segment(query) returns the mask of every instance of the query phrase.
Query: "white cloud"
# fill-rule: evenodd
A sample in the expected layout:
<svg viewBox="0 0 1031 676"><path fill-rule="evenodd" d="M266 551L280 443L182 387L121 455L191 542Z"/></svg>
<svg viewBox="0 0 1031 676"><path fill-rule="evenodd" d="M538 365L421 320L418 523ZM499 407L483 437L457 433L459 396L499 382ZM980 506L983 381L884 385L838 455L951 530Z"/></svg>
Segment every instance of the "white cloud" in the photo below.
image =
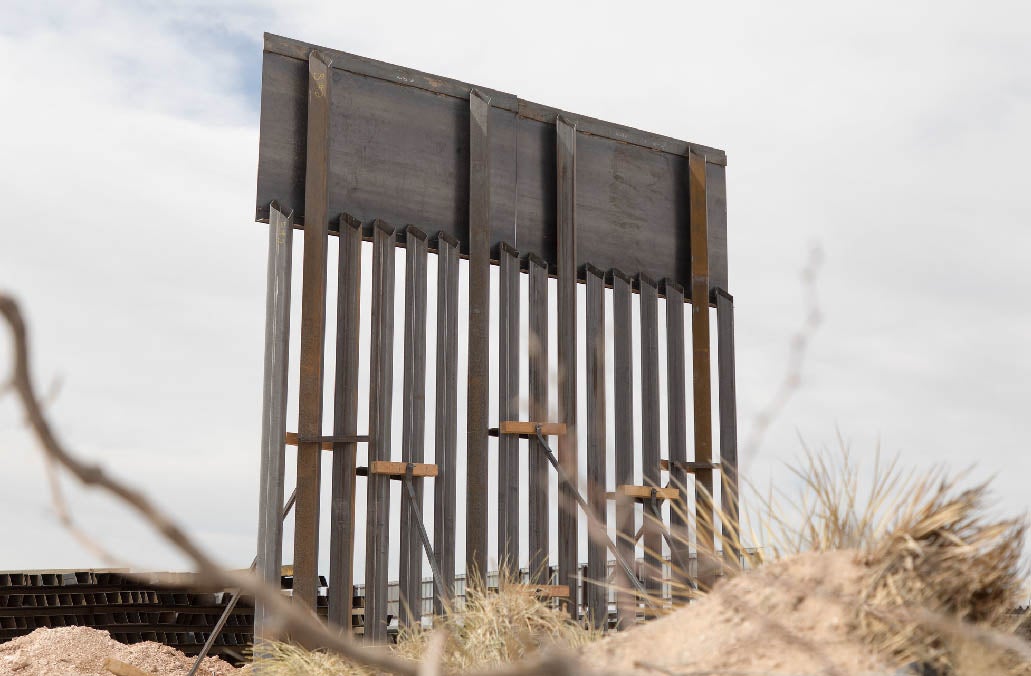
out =
<svg viewBox="0 0 1031 676"><path fill-rule="evenodd" d="M972 10L966 3L875 3L852 7L823 3L626 3L488 5L481 3L39 3L8 4L0 12L0 90L8 94L0 118L0 199L7 223L0 247L0 283L25 301L35 334L37 375L44 384L60 374L65 385L53 411L67 441L149 489L233 564L252 556L261 374L265 230L251 223L257 147L257 93L262 29L512 92L529 99L723 148L729 153L731 277L737 308L742 437L782 374L789 335L802 319L797 279L809 241L818 239L828 255L819 289L826 318L806 365L804 386L773 427L753 471L762 484L771 466L796 455L796 430L816 445L833 441L837 424L861 455L882 444L917 465L943 459L958 468L977 460L980 474L996 472L1003 505L1011 512L1026 508L1021 478L1031 467L1022 453L1030 376L1024 343L1031 321L1025 265L1031 209L1024 198L1031 104L1029 23L1022 3L995 3ZM92 560L69 547L48 512L42 475L11 399L0 401L0 433L5 455L4 526L22 546L4 553L0 567L87 565ZM134 543L142 564L171 568L179 563L136 528L121 536L122 515L101 502L87 501L77 511L116 544Z"/></svg>

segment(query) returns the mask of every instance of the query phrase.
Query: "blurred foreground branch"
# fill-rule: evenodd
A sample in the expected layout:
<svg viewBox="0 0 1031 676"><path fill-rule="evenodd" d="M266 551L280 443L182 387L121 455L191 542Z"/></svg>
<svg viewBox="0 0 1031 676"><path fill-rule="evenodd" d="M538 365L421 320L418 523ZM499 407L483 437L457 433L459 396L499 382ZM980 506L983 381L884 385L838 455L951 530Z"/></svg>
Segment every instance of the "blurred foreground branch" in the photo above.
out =
<svg viewBox="0 0 1031 676"><path fill-rule="evenodd" d="M191 560L196 567L199 581L226 587L237 587L259 599L271 610L273 619L268 628L270 632L288 635L294 641L311 648L324 648L340 654L349 660L403 676L417 676L417 665L391 655L385 651L361 646L342 631L332 629L323 624L313 613L291 602L275 589L249 572L234 572L223 569L168 516L159 509L139 490L110 476L99 466L86 462L70 453L57 438L43 411L32 382L27 332L23 316L16 301L9 296L0 293L0 312L10 327L13 345L13 369L8 387L13 390L23 406L27 422L42 447L46 460L64 469L83 485L100 489L116 497L149 523L167 541ZM63 505L59 505L59 512L67 513Z"/></svg>
<svg viewBox="0 0 1031 676"><path fill-rule="evenodd" d="M802 272L803 295L806 301L806 314L803 323L791 340L787 367L785 375L774 396L757 415L742 450L742 458L749 460L755 456L769 427L786 405L801 383L803 366L806 353L812 338L823 321L817 294L817 277L823 262L823 251L817 243L810 250L807 263Z"/></svg>

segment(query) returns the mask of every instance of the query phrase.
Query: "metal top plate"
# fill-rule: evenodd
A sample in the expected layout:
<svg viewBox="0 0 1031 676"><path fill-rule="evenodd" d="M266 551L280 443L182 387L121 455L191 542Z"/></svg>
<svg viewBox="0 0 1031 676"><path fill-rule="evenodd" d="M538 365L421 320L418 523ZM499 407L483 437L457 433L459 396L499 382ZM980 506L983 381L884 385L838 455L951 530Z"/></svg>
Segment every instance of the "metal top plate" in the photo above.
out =
<svg viewBox="0 0 1031 676"><path fill-rule="evenodd" d="M556 258L556 120L559 115L576 127L576 262L690 286L690 254L688 225L687 152L705 156L709 234L710 289L727 288L725 152L525 101L509 94L266 33L264 50L256 218L267 222L269 203L274 200L303 224L308 56L314 48L332 60L329 143L329 217L333 227L342 212L362 221L369 237L374 218L398 225L413 224L430 233L442 232L458 240L463 254L468 252L469 134L469 94L474 89L489 100L491 247L505 241L523 254L537 254L554 273Z"/></svg>

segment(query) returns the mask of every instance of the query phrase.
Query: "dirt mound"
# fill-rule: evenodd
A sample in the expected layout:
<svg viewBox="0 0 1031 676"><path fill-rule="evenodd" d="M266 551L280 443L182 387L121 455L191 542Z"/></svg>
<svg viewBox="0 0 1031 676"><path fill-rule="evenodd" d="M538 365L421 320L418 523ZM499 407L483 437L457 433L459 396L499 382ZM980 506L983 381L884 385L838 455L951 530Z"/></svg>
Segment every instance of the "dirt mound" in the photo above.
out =
<svg viewBox="0 0 1031 676"><path fill-rule="evenodd" d="M583 649L585 662L608 672L654 674L666 672L795 674L804 673L847 674L886 671L860 639L851 632L854 610L866 571L854 551L801 554L738 576L718 585L709 596L667 616L600 641Z"/></svg>
<svg viewBox="0 0 1031 676"><path fill-rule="evenodd" d="M188 673L194 659L168 646L152 642L146 642L128 645L115 641L108 632L86 627L40 628L29 634L0 645L0 676L112 676L103 666L105 658L113 658L132 665L155 676L180 676ZM202 664L199 673L205 676L222 676L238 672L234 667L221 659L208 657Z"/></svg>

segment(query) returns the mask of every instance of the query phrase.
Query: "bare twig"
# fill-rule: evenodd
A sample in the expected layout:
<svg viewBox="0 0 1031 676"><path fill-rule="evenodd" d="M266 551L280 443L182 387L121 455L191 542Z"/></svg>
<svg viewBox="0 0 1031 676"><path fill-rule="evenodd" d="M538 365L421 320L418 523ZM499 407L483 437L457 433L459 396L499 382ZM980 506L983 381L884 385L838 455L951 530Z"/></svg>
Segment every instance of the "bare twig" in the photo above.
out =
<svg viewBox="0 0 1031 676"><path fill-rule="evenodd" d="M791 339L787 371L774 396L757 415L743 448L742 458L746 460L752 458L758 450L768 429L801 384L801 373L809 343L822 322L822 316L818 302L816 281L823 259L822 249L816 244L810 250L808 262L802 273L803 292L807 303L807 313L803 324Z"/></svg>
<svg viewBox="0 0 1031 676"><path fill-rule="evenodd" d="M225 571L167 515L160 510L139 490L108 475L101 467L84 461L67 451L48 422L35 391L31 376L28 339L24 319L16 300L0 293L0 311L10 328L13 340L13 371L10 382L22 405L28 422L48 460L67 471L83 485L100 489L116 497L150 524L162 537L190 559L197 568L198 580L227 587L239 587L258 599L272 611L273 617L269 631L278 629L302 645L326 648L356 662L403 676L416 676L416 666L385 652L360 646L344 632L328 628L310 611L288 601L279 592L249 572ZM59 504L58 511L68 515L63 504Z"/></svg>
<svg viewBox="0 0 1031 676"><path fill-rule="evenodd" d="M132 565L107 550L82 530L72 517L62 490L56 461L50 454L44 453L44 463L48 485L51 496L51 502L58 520L82 547L104 562L108 567L132 569Z"/></svg>

